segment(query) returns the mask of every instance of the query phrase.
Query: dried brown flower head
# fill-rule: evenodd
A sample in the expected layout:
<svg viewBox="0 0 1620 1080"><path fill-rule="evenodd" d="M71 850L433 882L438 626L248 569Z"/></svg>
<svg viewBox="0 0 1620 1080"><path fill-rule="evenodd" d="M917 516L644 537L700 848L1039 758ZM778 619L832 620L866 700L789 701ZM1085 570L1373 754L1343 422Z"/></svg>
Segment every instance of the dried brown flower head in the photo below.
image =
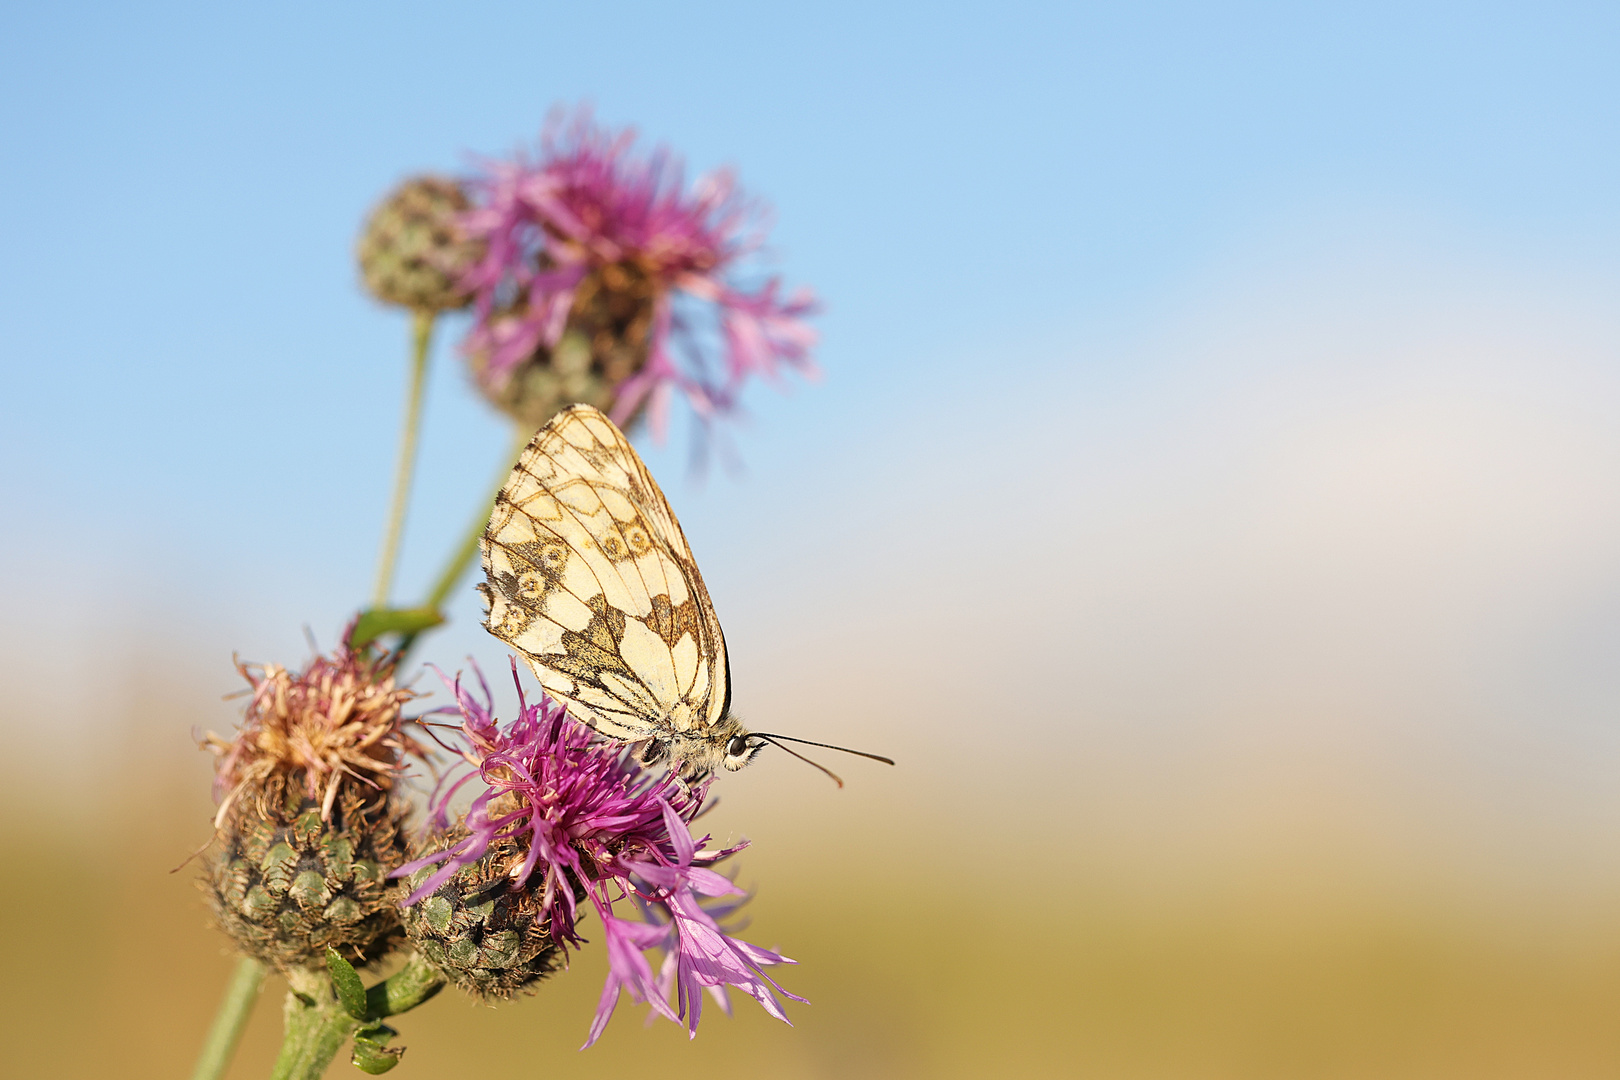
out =
<svg viewBox="0 0 1620 1080"><path fill-rule="evenodd" d="M401 939L401 930L388 873L406 858L400 836L409 805L394 790L407 756L420 756L421 748L401 730L403 706L416 694L396 685L390 659L341 647L332 657L318 656L300 673L275 665L237 665L252 689L243 725L232 741L210 735L205 745L218 755L215 824L220 841L208 863L204 884L220 926L244 952L284 969L321 964L328 945L361 964L380 959Z"/></svg>

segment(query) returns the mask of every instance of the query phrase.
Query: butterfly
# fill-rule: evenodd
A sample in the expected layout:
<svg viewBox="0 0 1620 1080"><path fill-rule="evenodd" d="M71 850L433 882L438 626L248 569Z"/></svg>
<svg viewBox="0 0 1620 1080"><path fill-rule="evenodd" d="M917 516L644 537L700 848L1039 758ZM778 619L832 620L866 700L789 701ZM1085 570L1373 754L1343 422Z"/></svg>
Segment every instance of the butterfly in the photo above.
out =
<svg viewBox="0 0 1620 1080"><path fill-rule="evenodd" d="M724 635L685 536L664 494L620 429L601 411L582 403L562 411L534 436L499 492L480 546L487 581L478 587L487 604L485 629L522 655L546 692L565 701L572 715L604 736L638 745L637 757L646 766L667 760L681 781L699 783L720 768L734 771L745 767L766 743L809 741L747 731L731 711L732 682Z"/></svg>

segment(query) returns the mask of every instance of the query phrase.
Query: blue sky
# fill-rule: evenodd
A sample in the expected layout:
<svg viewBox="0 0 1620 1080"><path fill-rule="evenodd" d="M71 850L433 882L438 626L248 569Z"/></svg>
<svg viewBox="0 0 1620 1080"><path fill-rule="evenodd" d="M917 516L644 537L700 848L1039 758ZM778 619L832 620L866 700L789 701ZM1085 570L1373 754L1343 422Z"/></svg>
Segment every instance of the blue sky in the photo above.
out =
<svg viewBox="0 0 1620 1080"><path fill-rule="evenodd" d="M1614 287L1620 282L1619 10L1603 5L995 5L570 5L11 6L0 17L0 462L0 535L11 681L94 671L95 658L173 633L228 685L227 653L296 659L305 623L329 638L368 590L395 437L406 326L358 289L351 248L364 212L400 176L530 145L551 105L581 102L681 151L695 172L727 163L775 207L774 266L824 298L821 383L754 392L737 442L747 471L669 486L742 656L751 657L768 708L796 710L806 670L825 683L859 596L888 613L869 621L922 657L897 664L933 707L982 640L1030 626L1052 642L1049 673L1090 672L1095 730L1152 717L1214 716L1267 681L1263 664L1240 692L1175 621L1191 609L1213 637L1276 650L1309 637L1310 578L1277 577L1293 536L1318 537L1341 634L1356 621L1358 587L1424 558L1445 569L1390 597L1445 616L1398 618L1417 652L1484 624L1502 632L1460 656L1451 683L1412 682L1376 621L1336 639L1362 667L1322 666L1300 701L1328 700L1342 679L1363 687L1352 714L1440 718L1565 687L1547 754L1565 763L1611 759L1599 646L1620 636L1620 576L1600 548L1616 531ZM505 434L462 384L449 329L441 338L401 584L423 583L486 487ZM1385 563L1324 539L1360 500L1386 518ZM436 657L493 659L466 595ZM1407 460L1430 461L1432 486L1391 502L1365 494L1364 477L1403 477ZM1339 493L1262 535L1262 492ZM1483 622L1465 600L1486 583L1534 581ZM1029 700L1027 733L1069 729L1069 703ZM1076 570L1043 577L1023 568L1030 536ZM908 740L905 702L888 700L879 735ZM1485 492L1441 523L1421 517L1458 490ZM967 488L1021 492L1019 509L962 500ZM920 619L958 632L934 652L918 644ZM661 476L685 471L680 444L651 456ZM1292 480L1284 465L1315 460L1326 472ZM1257 574L1282 607L1250 604ZM998 700L989 681L968 695L975 707ZM1463 558L1429 542L1452 529Z"/></svg>
<svg viewBox="0 0 1620 1080"><path fill-rule="evenodd" d="M1337 12L1289 5L1038 5L818 6L811 12L693 4L614 7L491 5L366 5L239 10L200 6L10 8L0 27L0 104L6 138L1 235L11 256L0 275L8 417L0 453L30 519L65 509L56 493L90 466L99 440L116 438L142 469L134 513L186 513L199 489L282 462L300 469L377 448L391 436L393 391L400 329L355 289L349 244L365 208L400 174L509 150L531 139L551 104L590 100L607 123L631 123L680 149L698 170L727 162L778 208L779 267L824 295L827 383L792 406L834 414L881 392L897 395L990 351L1005 370L1025 345L1108 322L1159 317L1157 305L1260 237L1371 214L1385 230L1432 229L1523 259L1573 259L1612 271L1617 230L1614 49L1620 17L1606 6L1363 5ZM775 454L763 425L751 461Z"/></svg>
<svg viewBox="0 0 1620 1080"><path fill-rule="evenodd" d="M497 154L529 141L552 103L594 101L602 118L674 144L699 169L728 162L778 207L780 267L826 297L828 397L923 380L950 354L1073 329L1105 313L1144 310L1250 239L1306 219L1369 212L1452 230L1508 251L1611 263L1617 220L1614 49L1620 16L1605 6L1365 5L1334 13L1288 5L1039 5L817 6L812 13L702 4L671 6L465 6L455 19L433 4L226 10L210 6L12 8L4 18L5 239L8 399L31 403L9 422L8 459L64 436L63 422L134 424L138 415L198 419L224 435L264 408L295 427L301 420L263 399L283 393L357 395L392 386L393 328L354 288L348 245L364 209L402 172L462 165L467 153ZM151 441L196 464L172 430Z"/></svg>

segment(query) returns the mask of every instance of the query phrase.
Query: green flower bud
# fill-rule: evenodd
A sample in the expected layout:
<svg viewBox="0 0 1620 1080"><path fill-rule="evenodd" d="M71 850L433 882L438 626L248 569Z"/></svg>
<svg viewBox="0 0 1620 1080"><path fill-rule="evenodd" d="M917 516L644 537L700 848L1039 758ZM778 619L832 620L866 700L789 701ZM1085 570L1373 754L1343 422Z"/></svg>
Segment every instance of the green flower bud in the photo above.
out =
<svg viewBox="0 0 1620 1080"><path fill-rule="evenodd" d="M466 993L479 1000L509 999L521 991L532 992L537 983L561 966L562 952L552 939L542 905L544 875L535 875L522 887L512 885L510 870L523 861L523 851L510 838L495 841L481 860L464 868L431 895L402 911L405 929L418 953ZM427 853L450 846L468 834L459 827L439 839ZM404 885L407 892L426 880L436 869L430 866L416 871Z"/></svg>
<svg viewBox="0 0 1620 1080"><path fill-rule="evenodd" d="M397 913L397 890L387 879L388 871L405 860L400 834L405 807L391 803L386 793L369 792L347 783L324 820L321 805L285 776L273 776L262 786L241 792L229 810L222 830L224 839L209 860L203 886L219 927L247 954L282 969L322 964L328 946L360 966L377 961L397 946L402 936Z"/></svg>
<svg viewBox="0 0 1620 1080"><path fill-rule="evenodd" d="M401 183L371 214L358 243L357 254L365 286L378 300L416 310L436 312L466 307L472 298L460 285L465 272L482 256L483 244L466 238L457 221L471 207L468 197L454 180L433 176L419 176Z"/></svg>

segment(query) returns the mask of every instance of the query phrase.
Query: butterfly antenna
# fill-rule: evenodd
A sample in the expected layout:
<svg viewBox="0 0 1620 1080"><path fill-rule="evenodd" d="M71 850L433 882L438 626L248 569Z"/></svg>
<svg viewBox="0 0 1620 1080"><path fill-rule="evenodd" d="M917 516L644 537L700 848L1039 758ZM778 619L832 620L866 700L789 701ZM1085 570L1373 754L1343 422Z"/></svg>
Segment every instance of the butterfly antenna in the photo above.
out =
<svg viewBox="0 0 1620 1080"><path fill-rule="evenodd" d="M792 737L751 731L751 735L772 740L788 741L823 748L832 749L892 765L896 763L890 758L876 754L852 749L832 744L828 744Z"/></svg>
<svg viewBox="0 0 1620 1080"><path fill-rule="evenodd" d="M813 766L833 779L840 789L845 784L840 777L824 766L778 742L776 736L766 735L759 733L749 733L752 735L766 740L793 756Z"/></svg>

